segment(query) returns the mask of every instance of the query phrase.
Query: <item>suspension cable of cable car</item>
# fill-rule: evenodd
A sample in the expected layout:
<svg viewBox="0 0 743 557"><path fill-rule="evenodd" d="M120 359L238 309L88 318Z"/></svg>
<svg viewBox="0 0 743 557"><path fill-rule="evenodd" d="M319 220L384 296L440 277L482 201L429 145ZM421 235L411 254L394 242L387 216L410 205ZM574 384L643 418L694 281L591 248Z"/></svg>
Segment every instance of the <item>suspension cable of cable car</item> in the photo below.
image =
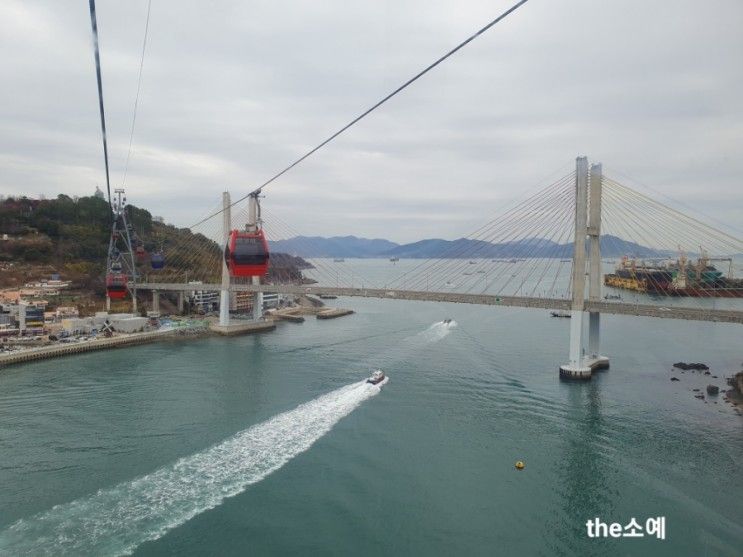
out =
<svg viewBox="0 0 743 557"><path fill-rule="evenodd" d="M89 8L91 20L94 48L94 56L96 68L98 96L99 100L99 109L101 122L102 136L104 155L107 192L109 205L113 214L110 185L108 152L107 147L107 139L103 98L102 82L98 35L95 0L89 0Z"/></svg>
<svg viewBox="0 0 743 557"><path fill-rule="evenodd" d="M230 208L255 194L259 194L261 190L298 165L378 108L461 49L511 14L529 0L520 0L465 40L436 60L358 116L306 153L257 187L253 191L231 203ZM192 228L222 213L225 209L223 208L203 219L190 227Z"/></svg>

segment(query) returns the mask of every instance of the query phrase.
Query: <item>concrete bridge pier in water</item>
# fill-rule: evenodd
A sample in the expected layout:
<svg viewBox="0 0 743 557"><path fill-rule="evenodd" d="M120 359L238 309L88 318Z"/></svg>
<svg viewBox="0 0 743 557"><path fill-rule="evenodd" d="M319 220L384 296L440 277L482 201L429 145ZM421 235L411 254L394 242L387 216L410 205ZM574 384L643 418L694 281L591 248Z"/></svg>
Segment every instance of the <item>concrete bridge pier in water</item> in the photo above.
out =
<svg viewBox="0 0 743 557"><path fill-rule="evenodd" d="M577 157L576 162L576 184L575 229L572 284L571 321L569 349L569 362L559 367L561 377L571 379L590 379L593 370L609 368L609 358L600 355L600 312L590 311L588 317L588 341L586 347L584 326L585 304L585 280L588 275L589 302L599 302L601 298L601 258L600 249L602 169L600 164L591 165L589 177L588 161L586 157ZM586 268L586 238L588 239L588 272Z"/></svg>

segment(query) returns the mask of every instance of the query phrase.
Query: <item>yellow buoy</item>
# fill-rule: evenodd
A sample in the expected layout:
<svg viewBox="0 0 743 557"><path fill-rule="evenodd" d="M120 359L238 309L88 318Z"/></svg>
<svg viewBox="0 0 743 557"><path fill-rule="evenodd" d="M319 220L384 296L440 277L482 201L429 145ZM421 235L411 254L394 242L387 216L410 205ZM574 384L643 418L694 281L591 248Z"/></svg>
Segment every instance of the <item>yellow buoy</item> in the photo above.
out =
<svg viewBox="0 0 743 557"><path fill-rule="evenodd" d="M517 461L515 464L515 468L519 470L523 470L525 467L525 465L523 461Z"/></svg>

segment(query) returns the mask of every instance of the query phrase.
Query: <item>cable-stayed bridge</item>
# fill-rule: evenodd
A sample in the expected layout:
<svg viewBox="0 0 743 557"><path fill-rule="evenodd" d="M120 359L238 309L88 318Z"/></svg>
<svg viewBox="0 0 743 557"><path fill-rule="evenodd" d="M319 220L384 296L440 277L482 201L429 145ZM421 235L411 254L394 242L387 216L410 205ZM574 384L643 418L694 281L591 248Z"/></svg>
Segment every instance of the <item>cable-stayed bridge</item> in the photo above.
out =
<svg viewBox="0 0 743 557"><path fill-rule="evenodd" d="M182 308L184 291L220 291L220 327L229 327L231 299L240 291L251 294L253 319L261 319L264 292L353 296L511 306L558 310L557 317L571 317L569 362L559 368L563 377L588 379L595 368L608 367L608 358L600 354L600 317L602 313L737 323L743 323L743 283L738 266L743 255L743 240L700 219L695 219L604 175L601 164L590 165L585 157L578 157L575 170L501 213L468 236L439 247L434 256L385 277L364 277L319 258L310 258L312 268L300 273L291 263L291 254L272 257L269 270L265 237L275 240L300 236L270 211L262 215L260 208L261 191L520 8L528 0L521 0L424 68L351 121L234 203L226 191L220 205L190 228L195 233L187 248L171 254L164 245L151 260L153 275L142 279L133 258L145 252L142 243L132 240L121 204L114 205L111 195L95 3L89 1L108 196L114 218L112 239L107 264L108 306L112 297L120 298L130 291L136 308L137 290L152 290L154 309L158 309L160 292L176 291ZM235 252L236 240L252 243L239 265ZM129 152L132 144L137 103L135 99ZM260 257L247 253L259 244ZM243 201L248 201L239 213L232 214ZM728 263L727 275L716 267ZM146 23L142 62L147 39ZM234 272L241 264L246 272Z"/></svg>
<svg viewBox="0 0 743 557"><path fill-rule="evenodd" d="M132 284L133 289L152 291L155 306L161 292L185 293L196 290L221 292L220 323L229 325L229 299L238 292L253 293L254 317L259 320L263 293L334 295L502 306L556 310L558 316L571 318L570 362L561 367L562 376L588 378L593 369L608 366L608 359L600 354L600 313L743 324L743 281L734 277L739 276L743 241L699 219L693 218L605 176L601 164L590 165L585 157L578 157L575 170L515 204L466 237L447 244L434 258L416 260L387 270L383 277L364 276L359 270L325 258L304 258L313 266L300 276L282 275L278 255L273 255L274 272L267 279L230 277L222 248L232 228L261 227L270 241L302 236L268 210L261 212L258 195L251 196L243 210L235 211L226 193L221 206L195 228L193 249L166 254L167 267ZM312 239L298 240L302 253L313 253ZM182 270L196 266L199 271L187 278ZM204 242L204 237L215 239L214 243Z"/></svg>

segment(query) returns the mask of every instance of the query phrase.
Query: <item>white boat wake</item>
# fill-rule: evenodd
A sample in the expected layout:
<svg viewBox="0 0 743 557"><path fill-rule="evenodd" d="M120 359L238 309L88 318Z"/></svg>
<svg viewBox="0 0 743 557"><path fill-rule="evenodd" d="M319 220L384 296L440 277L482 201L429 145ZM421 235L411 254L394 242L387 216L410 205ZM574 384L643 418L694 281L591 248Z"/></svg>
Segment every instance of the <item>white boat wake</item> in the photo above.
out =
<svg viewBox="0 0 743 557"><path fill-rule="evenodd" d="M200 513L217 506L226 498L236 495L280 468L294 457L308 449L364 401L380 392L379 387L361 381L340 388L249 428L204 451L181 459L148 475L98 492L90 496L57 506L29 518L19 520L0 533L0 554L23 555L117 555L128 554L145 541L154 540Z"/></svg>
<svg viewBox="0 0 743 557"><path fill-rule="evenodd" d="M442 339L448 335L453 328L457 327L457 322L451 319L448 323L444 321L434 323L425 331L419 334L425 342L434 342Z"/></svg>
<svg viewBox="0 0 743 557"><path fill-rule="evenodd" d="M435 322L426 329L403 339L393 345L382 352L376 352L368 357L369 360L373 360L377 366L383 369L393 369L399 367L401 361L409 357L415 357L416 354L425 349L431 344L442 340L450 334L453 328L457 327L457 321L451 320L448 324L443 321Z"/></svg>

